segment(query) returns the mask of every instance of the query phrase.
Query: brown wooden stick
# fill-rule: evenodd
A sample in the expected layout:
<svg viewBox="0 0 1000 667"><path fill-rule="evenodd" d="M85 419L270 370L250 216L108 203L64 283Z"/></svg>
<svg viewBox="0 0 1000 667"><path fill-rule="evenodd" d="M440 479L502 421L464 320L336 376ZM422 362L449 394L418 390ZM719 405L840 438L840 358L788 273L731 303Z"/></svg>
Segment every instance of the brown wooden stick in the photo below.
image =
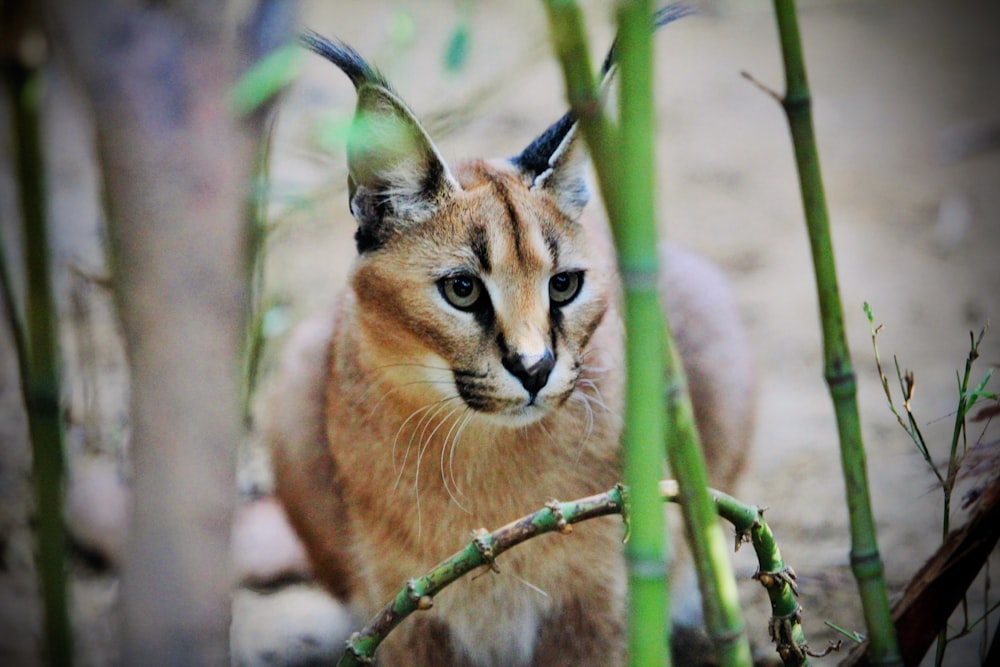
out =
<svg viewBox="0 0 1000 667"><path fill-rule="evenodd" d="M976 577L1000 538L1000 477L991 483L982 494L969 520L960 528L951 532L941 546L914 576L906 588L903 596L893 607L893 617L904 665L917 665ZM868 654L868 643L864 642L853 650L841 666L866 666L871 664Z"/></svg>

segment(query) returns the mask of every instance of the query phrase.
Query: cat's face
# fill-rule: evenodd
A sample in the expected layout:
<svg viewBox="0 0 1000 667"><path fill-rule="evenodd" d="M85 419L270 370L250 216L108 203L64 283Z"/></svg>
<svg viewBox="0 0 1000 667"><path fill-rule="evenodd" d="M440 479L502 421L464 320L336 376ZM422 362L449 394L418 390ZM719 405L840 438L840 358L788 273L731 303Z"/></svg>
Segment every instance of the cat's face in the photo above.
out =
<svg viewBox="0 0 1000 667"><path fill-rule="evenodd" d="M586 163L572 117L565 115L514 158L489 162L472 161L452 171L412 112L376 71L348 46L313 35L306 44L341 68L357 87L358 103L347 145L351 211L358 224L356 238L359 254L352 280L360 332L377 389L388 400L418 404L420 409L469 412L506 425L523 425L538 420L563 405L573 392L586 365L586 348L607 307L610 269L593 261L593 244L579 218L589 196L584 174Z"/></svg>
<svg viewBox="0 0 1000 667"><path fill-rule="evenodd" d="M513 426L528 424L561 407L576 388L586 364L586 349L608 306L608 271L590 251L593 245L581 223L562 210L550 192L532 187L532 181L508 162L474 162L456 171L458 187L438 200L435 213L421 222L412 222L387 235L378 248L361 253L353 276L359 319L370 343L378 349L382 390L429 406L440 402L443 411L466 407L495 423Z"/></svg>

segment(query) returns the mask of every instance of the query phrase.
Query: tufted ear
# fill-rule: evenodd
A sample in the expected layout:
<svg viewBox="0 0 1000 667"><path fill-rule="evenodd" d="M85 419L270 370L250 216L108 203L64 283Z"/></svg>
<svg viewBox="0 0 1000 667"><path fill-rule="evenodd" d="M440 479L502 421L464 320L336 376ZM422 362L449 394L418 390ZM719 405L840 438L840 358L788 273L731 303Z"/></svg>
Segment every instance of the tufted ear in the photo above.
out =
<svg viewBox="0 0 1000 667"><path fill-rule="evenodd" d="M558 207L572 219L579 215L589 199L590 194L586 177L586 156L576 121L571 113L567 113L553 124L518 155L509 161L519 169L532 186L549 192L555 200ZM653 30L693 13L693 9L681 3L674 3L658 9L652 17L651 26ZM617 69L617 38L606 55L601 68L601 96L605 95Z"/></svg>
<svg viewBox="0 0 1000 667"><path fill-rule="evenodd" d="M407 225L424 221L436 212L445 197L460 188L437 149L415 116L391 88L379 72L372 67L352 48L314 33L305 33L301 39L305 46L338 66L352 80L358 95L355 115L347 143L350 203L352 213L359 225L355 236L359 253L378 249L396 232Z"/></svg>
<svg viewBox="0 0 1000 667"><path fill-rule="evenodd" d="M356 113L347 144L351 211L359 225L356 237L359 253L382 245L399 226L424 221L437 211L443 199L459 187L442 157L418 121L399 98L392 91L377 85L364 85L359 88Z"/></svg>
<svg viewBox="0 0 1000 667"><path fill-rule="evenodd" d="M589 199L590 191L587 182L587 157L579 135L577 123L569 113L552 125L511 161L531 183L531 187L549 193L553 198L557 206L564 214L573 219L579 216Z"/></svg>

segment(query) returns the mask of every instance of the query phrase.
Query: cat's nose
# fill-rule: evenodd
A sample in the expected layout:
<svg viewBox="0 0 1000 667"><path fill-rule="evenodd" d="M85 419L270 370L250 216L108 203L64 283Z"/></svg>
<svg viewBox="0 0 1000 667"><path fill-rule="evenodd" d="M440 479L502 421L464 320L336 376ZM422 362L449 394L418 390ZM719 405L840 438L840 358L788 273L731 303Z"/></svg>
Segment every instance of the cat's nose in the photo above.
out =
<svg viewBox="0 0 1000 667"><path fill-rule="evenodd" d="M551 351L547 349L542 355L526 355L514 354L504 357L502 361L504 367L521 382L525 389L532 395L537 394L545 385L555 364L555 360Z"/></svg>

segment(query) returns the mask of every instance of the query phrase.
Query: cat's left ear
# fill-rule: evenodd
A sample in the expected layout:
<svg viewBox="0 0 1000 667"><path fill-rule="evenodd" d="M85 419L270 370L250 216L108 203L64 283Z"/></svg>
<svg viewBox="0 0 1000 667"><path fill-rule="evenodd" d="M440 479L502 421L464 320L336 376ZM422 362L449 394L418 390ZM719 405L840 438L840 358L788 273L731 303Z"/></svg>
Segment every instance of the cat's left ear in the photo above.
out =
<svg viewBox="0 0 1000 667"><path fill-rule="evenodd" d="M511 161L529 181L532 188L549 193L553 198L557 206L567 217L574 219L578 217L589 200L590 192L587 180L587 156L579 130L578 125L570 114L566 114L551 126Z"/></svg>

